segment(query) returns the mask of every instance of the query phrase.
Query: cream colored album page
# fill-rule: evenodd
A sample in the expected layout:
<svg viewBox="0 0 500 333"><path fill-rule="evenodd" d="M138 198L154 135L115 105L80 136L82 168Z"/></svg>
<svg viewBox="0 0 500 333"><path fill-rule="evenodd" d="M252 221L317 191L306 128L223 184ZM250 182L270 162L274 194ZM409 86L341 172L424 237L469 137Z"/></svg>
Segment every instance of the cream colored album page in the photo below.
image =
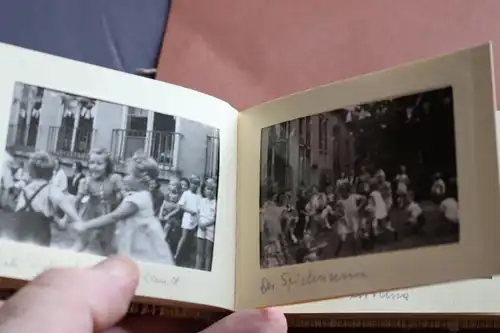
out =
<svg viewBox="0 0 500 333"><path fill-rule="evenodd" d="M499 232L499 189L494 111L495 107L490 44L477 47L313 89L255 107L241 113L238 120L238 199L236 301L237 308L281 305L493 275L500 273L500 264L496 258L500 245L496 239Z"/></svg>
<svg viewBox="0 0 500 333"><path fill-rule="evenodd" d="M28 281L47 268L88 266L108 256L118 254L127 255L139 263L141 275L137 296L206 305L230 309L234 307L234 255L236 175L236 148L237 112L223 101L188 89L0 43L0 105L3 110L0 132L2 172L0 201L0 276Z"/></svg>
<svg viewBox="0 0 500 333"><path fill-rule="evenodd" d="M500 284L498 280L485 278L469 280L408 289L372 293L336 299L280 307L283 312L291 314L344 314L361 313L406 314L497 314L500 310Z"/></svg>

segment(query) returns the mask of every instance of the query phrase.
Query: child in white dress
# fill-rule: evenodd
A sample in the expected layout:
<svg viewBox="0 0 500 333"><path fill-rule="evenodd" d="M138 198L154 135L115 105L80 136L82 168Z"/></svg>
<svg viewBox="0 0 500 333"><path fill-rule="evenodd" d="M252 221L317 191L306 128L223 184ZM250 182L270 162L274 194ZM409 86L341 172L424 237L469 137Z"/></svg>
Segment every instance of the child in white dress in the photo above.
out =
<svg viewBox="0 0 500 333"><path fill-rule="evenodd" d="M100 228L116 223L115 236L117 250L118 254L126 255L137 261L157 263L167 265L175 265L170 248L164 240L164 233L160 223L155 215L152 198L150 192L154 185L159 174L159 168L157 164L152 158L143 155L133 157L128 163L127 175L124 179L124 185L128 193L116 209L109 213L85 222L75 223L72 227L81 232L95 228Z"/></svg>
<svg viewBox="0 0 500 333"><path fill-rule="evenodd" d="M356 254L357 250L357 242L359 234L360 222L359 209L363 206L364 197L361 195L350 191L351 186L346 183L339 188L340 197L338 201L337 213L340 215L337 224L337 232L339 239L335 253L335 257L339 256L340 253L346 242L349 235L353 235L353 253Z"/></svg>
<svg viewBox="0 0 500 333"><path fill-rule="evenodd" d="M407 174L406 167L401 165L399 174L395 177L396 187L396 201L399 207L399 208L403 208L405 204L405 200L408 190L408 188L410 184L410 179L408 175Z"/></svg>
<svg viewBox="0 0 500 333"><path fill-rule="evenodd" d="M201 189L203 196L200 201L199 212L199 218L197 236L196 268L202 270L211 271L213 251L216 216L216 194L217 186L214 182L206 180Z"/></svg>
<svg viewBox="0 0 500 333"><path fill-rule="evenodd" d="M378 181L373 180L371 184L371 191L369 197L369 204L372 209L373 213L373 228L375 236L381 233L381 228L392 233L394 241L398 239L398 235L397 232L393 226L389 217L386 201L384 199L379 189Z"/></svg>

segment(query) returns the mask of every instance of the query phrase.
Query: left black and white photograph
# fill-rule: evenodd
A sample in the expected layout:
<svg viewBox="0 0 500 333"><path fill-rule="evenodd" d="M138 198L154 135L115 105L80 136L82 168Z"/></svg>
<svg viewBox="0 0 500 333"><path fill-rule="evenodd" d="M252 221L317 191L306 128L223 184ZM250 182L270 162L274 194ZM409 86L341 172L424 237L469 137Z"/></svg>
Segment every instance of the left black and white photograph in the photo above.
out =
<svg viewBox="0 0 500 333"><path fill-rule="evenodd" d="M107 256L118 254L126 255L137 261L211 271L215 238L219 164L219 132L217 128L178 116L151 111L16 82L12 102L8 127L0 184L0 239L71 251Z"/></svg>

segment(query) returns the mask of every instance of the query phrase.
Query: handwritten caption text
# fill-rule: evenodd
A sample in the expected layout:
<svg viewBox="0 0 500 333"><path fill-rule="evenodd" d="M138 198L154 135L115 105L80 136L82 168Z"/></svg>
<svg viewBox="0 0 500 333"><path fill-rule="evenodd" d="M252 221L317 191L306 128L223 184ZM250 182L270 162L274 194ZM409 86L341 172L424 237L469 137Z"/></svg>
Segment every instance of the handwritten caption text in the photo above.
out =
<svg viewBox="0 0 500 333"><path fill-rule="evenodd" d="M48 259L44 260L40 258L27 258L25 257L21 260L13 256L14 257L4 257L0 258L0 269L9 275L10 271L16 272L21 270L28 273L32 278L47 270L57 268L84 268L90 266L88 261L80 261L77 259L73 260L70 264L65 263L64 265L55 260ZM140 283L146 285L178 286L180 282L179 276L159 276L147 271L140 271Z"/></svg>
<svg viewBox="0 0 500 333"><path fill-rule="evenodd" d="M280 290L285 290L286 292L290 292L298 288L311 287L309 286L322 285L335 284L351 280L368 278L365 272L355 272L339 273L335 272L317 273L310 270L306 274L285 272L280 275L279 282L273 281L269 278L265 277L261 278L260 290L261 294L266 294L270 292L274 292Z"/></svg>

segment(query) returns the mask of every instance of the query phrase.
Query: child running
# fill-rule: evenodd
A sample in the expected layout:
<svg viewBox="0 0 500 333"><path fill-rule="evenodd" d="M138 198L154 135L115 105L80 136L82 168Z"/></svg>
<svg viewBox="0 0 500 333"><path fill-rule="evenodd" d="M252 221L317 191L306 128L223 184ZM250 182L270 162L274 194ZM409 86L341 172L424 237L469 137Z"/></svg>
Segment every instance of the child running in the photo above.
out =
<svg viewBox="0 0 500 333"><path fill-rule="evenodd" d="M173 255L168 245L164 240L164 234L160 223L154 213L153 200L150 192L154 188L159 172L159 168L156 162L150 157L139 155L132 158L127 164L127 175L123 181L128 193L116 209L109 213L88 221L73 224L73 228L80 232L92 229L97 229L116 224L115 234L117 254L126 255L137 261L157 263L167 265L174 265Z"/></svg>

